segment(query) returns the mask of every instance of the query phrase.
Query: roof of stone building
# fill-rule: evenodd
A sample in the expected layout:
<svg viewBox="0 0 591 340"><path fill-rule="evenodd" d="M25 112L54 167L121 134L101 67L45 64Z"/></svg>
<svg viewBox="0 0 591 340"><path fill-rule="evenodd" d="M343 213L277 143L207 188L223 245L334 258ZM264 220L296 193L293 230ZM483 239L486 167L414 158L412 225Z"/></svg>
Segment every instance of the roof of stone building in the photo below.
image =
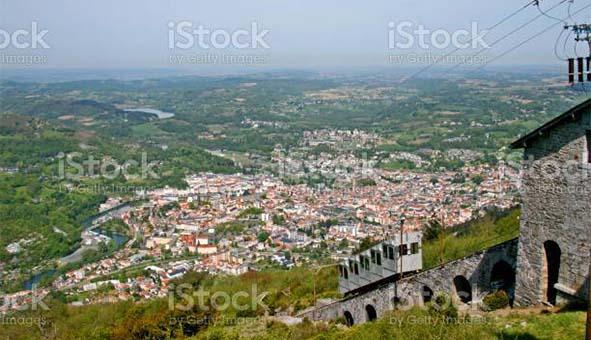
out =
<svg viewBox="0 0 591 340"><path fill-rule="evenodd" d="M510 145L511 148L516 149L527 147L532 141L542 136L547 132L562 124L579 118L583 112L586 112L591 106L591 98L579 104L534 130L533 131L517 140Z"/></svg>

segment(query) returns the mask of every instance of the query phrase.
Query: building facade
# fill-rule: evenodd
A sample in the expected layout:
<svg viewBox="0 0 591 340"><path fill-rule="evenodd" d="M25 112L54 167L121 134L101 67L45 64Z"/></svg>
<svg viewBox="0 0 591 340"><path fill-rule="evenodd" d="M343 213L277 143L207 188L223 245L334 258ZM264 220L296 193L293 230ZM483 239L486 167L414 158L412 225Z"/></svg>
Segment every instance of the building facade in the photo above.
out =
<svg viewBox="0 0 591 340"><path fill-rule="evenodd" d="M587 100L513 143L512 148L524 148L524 162L522 178L522 209L516 273L515 304L523 306L542 303L561 304L577 300L584 300L588 299L591 228L591 100Z"/></svg>

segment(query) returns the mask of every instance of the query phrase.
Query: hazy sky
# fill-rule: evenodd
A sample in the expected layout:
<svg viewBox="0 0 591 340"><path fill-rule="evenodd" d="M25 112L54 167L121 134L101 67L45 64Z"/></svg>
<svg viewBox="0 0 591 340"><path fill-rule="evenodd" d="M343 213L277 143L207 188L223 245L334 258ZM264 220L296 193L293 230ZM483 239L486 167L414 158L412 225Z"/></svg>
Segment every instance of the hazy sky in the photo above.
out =
<svg viewBox="0 0 591 340"><path fill-rule="evenodd" d="M354 1L348 0L285 0L217 1L113 0L87 1L75 0L0 0L0 48L4 45L6 33L11 34L20 29L31 31L32 22L36 22L38 31L48 30L42 38L49 48L15 48L13 43L0 50L0 55L40 55L46 58L42 64L29 67L74 68L110 68L193 67L216 67L220 64L210 60L171 62L171 56L179 56L233 55L247 57L259 56L263 66L280 67L367 66L395 66L390 58L394 56L430 53L442 56L453 48L417 47L418 36L411 32L420 25L432 32L441 28L450 35L459 30L470 30L474 22L483 30L524 5L528 1L506 0L485 1L462 0L445 1L425 0ZM240 29L251 31L254 22L260 31L269 30L263 39L269 48L235 49L223 47L204 49L196 41L191 49L169 48L170 22L175 23L189 22L194 30L200 25L209 30L221 29L230 34ZM555 57L554 46L562 25L558 26L494 64L551 64L562 63ZM485 51L482 55L493 57L554 23L553 19L543 17L501 43ZM485 40L490 43L539 14L533 6L486 35ZM388 47L390 24L408 23L405 29L415 40L415 44L409 48ZM575 16L578 22L590 21L591 7ZM567 17L567 3L549 13L559 17ZM580 0L574 0L571 13L588 4ZM559 1L542 0L542 7L548 9ZM457 54L468 56L479 50L461 49ZM411 65L417 61L401 58L399 65ZM31 35L20 37L17 43L31 42ZM14 67L13 63L3 62L0 57L0 67ZM396 33L396 42L410 42ZM579 54L587 53L588 49L581 45L578 50ZM567 53L574 55L573 45L568 44ZM240 42L250 42L249 36L242 36ZM222 46L225 38L221 32L218 37ZM558 44L558 51L562 55L563 41ZM188 42L175 34L175 41ZM205 41L211 48L211 43L206 36ZM440 32L439 38L445 40L444 34ZM432 35L426 35L427 43Z"/></svg>

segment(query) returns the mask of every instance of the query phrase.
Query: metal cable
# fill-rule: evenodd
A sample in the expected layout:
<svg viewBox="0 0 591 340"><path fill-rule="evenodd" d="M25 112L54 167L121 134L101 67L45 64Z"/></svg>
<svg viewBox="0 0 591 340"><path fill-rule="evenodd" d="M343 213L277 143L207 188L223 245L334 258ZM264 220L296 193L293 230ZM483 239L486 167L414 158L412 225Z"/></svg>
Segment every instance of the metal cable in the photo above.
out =
<svg viewBox="0 0 591 340"><path fill-rule="evenodd" d="M564 21L560 21L547 26L546 28L523 41L507 50L501 54L494 58L488 61L480 67L472 72L476 72L482 69L491 63L501 58L534 39L545 33L559 24L560 24ZM591 4L588 4L580 9L573 13L575 15L590 7L591 7Z"/></svg>
<svg viewBox="0 0 591 340"><path fill-rule="evenodd" d="M494 46L505 39L521 30L535 21L544 15L539 13L537 16L523 24L496 40L487 47L482 48L476 53L470 56L473 58L481 54L481 53ZM465 63L467 59L461 61L457 64L453 66L446 71L446 74L453 71ZM550 11L563 4L566 0L562 0L547 11Z"/></svg>
<svg viewBox="0 0 591 340"><path fill-rule="evenodd" d="M440 61L438 60L443 60L459 50L461 48L456 48L444 56L443 58L435 60L435 62L427 65L423 68L410 76L402 79L400 83L403 83L416 77L429 69L435 65ZM512 13L502 19L498 22L486 29L490 31L507 21L521 12L531 5L535 4L539 0L532 0ZM475 39L473 38L466 43L472 42Z"/></svg>

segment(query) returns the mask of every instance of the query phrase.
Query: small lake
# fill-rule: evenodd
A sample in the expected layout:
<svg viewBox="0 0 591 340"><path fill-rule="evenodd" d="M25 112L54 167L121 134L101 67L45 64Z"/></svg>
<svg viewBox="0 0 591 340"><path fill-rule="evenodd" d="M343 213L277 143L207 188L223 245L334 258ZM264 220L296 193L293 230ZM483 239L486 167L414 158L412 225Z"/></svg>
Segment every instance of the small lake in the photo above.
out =
<svg viewBox="0 0 591 340"><path fill-rule="evenodd" d="M166 112L164 112L160 110L148 108L135 108L133 109L126 109L123 111L128 112L140 112L145 113L152 114L156 115L159 119L165 119L174 117L175 115L174 113Z"/></svg>

